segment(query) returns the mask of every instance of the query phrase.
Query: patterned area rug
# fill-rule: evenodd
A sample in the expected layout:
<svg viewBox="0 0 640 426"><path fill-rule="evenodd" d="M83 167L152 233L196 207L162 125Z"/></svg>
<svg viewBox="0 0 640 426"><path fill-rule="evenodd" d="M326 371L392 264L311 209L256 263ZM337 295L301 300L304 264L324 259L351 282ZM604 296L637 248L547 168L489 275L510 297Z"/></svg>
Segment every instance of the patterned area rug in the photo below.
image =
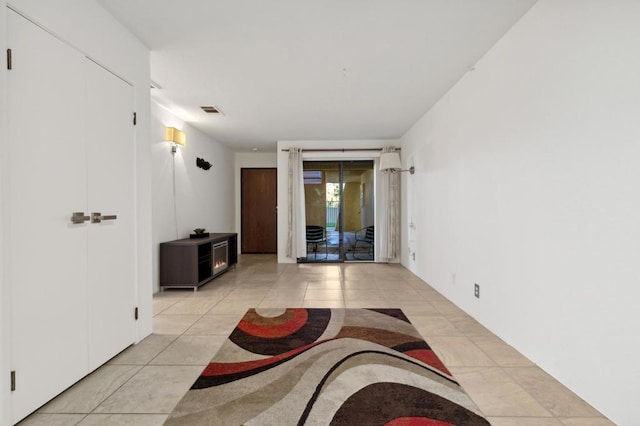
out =
<svg viewBox="0 0 640 426"><path fill-rule="evenodd" d="M490 425L400 309L295 309L249 310L212 360L173 411L164 425L377 425L404 426Z"/></svg>

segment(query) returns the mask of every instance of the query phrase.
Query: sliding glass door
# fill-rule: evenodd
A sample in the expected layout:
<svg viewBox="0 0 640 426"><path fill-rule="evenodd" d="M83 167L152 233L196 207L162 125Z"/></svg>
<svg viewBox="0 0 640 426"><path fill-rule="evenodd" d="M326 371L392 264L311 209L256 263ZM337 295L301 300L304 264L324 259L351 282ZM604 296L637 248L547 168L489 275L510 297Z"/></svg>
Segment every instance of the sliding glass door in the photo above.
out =
<svg viewBox="0 0 640 426"><path fill-rule="evenodd" d="M370 160L365 161L304 161L304 172L308 257L302 261L314 262L374 261L374 163Z"/></svg>

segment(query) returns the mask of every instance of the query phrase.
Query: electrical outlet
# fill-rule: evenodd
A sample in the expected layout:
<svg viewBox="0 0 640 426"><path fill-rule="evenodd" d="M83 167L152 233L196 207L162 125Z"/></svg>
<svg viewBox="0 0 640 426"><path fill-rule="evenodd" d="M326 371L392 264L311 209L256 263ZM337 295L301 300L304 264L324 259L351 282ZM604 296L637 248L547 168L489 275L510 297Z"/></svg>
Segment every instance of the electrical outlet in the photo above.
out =
<svg viewBox="0 0 640 426"><path fill-rule="evenodd" d="M412 255L414 262L416 258L415 253L414 251L412 254Z"/></svg>
<svg viewBox="0 0 640 426"><path fill-rule="evenodd" d="M475 283L474 286L474 295L476 298L480 298L480 288L479 284Z"/></svg>
<svg viewBox="0 0 640 426"><path fill-rule="evenodd" d="M455 285L456 283L456 275L457 274L453 273L451 275L451 281L452 285Z"/></svg>

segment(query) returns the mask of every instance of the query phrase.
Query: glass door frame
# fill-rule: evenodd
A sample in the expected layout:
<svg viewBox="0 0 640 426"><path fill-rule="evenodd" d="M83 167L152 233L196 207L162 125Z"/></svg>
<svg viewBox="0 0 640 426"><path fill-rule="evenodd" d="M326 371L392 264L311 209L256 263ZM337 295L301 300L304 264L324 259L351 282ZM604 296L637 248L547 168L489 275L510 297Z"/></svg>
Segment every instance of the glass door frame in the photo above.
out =
<svg viewBox="0 0 640 426"><path fill-rule="evenodd" d="M306 171L305 165L308 163L318 163L333 164L337 167L339 188L338 195L338 209L337 216L338 220L336 224L339 230L338 237L338 255L337 259L330 259L328 253L324 259L314 259L320 252L316 249L314 258L310 258L309 253L307 253L307 257L298 261L302 263L316 263L375 262L377 258L377 253L373 249L372 259L359 259L354 256L353 260L347 258L347 254L348 250L345 246L345 166L351 163L371 163L371 167L373 179L372 192L374 200L372 204L374 221L374 226L377 219L377 169L378 161L376 157L371 156L356 158L351 157L329 158L325 155L320 158L305 155L303 158L303 167ZM329 232L326 227L327 222L326 215L324 224L327 249L334 246L329 246ZM323 182L324 188L324 193L326 193L326 186L328 182ZM324 208L326 209L327 202L325 197Z"/></svg>

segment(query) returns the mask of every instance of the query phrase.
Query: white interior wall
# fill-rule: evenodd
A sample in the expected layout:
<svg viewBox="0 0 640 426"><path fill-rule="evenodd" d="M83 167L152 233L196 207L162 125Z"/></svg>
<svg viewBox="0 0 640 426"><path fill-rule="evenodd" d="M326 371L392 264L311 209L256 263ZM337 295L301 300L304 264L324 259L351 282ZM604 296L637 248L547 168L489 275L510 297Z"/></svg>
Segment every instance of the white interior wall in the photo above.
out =
<svg viewBox="0 0 640 426"><path fill-rule="evenodd" d="M152 100L151 117L151 146L153 166L152 174L153 178L153 286L154 292L159 290L159 246L161 242L184 238L188 238L195 228L205 228L207 232L234 232L234 155L228 147L212 139L186 123L162 106ZM179 147L175 155L175 170L177 226L174 213L173 168L174 157L171 151L171 145L165 141L165 127L176 127L185 133L187 142L185 147ZM199 156L213 165L209 170L204 170L196 166L196 160Z"/></svg>
<svg viewBox="0 0 640 426"><path fill-rule="evenodd" d="M403 177L403 264L620 425L637 424L636 404L640 390L639 338L640 319L638 315L640 240L640 127L637 120L640 109L640 2L600 0L540 0L466 76L402 137L402 157L415 161L416 175ZM473 283L481 285L481 299L473 297ZM412 218L416 226L414 243L408 225ZM415 246L416 260L411 260L409 245Z"/></svg>
<svg viewBox="0 0 640 426"><path fill-rule="evenodd" d="M297 259L286 258L286 251L288 228L288 152L281 150L293 147L305 149L335 149L335 152L312 152L304 153L303 158L320 161L325 160L343 160L374 159L379 157L379 149L385 146L399 146L399 140L337 140L325 141L321 140L293 141L281 141L277 142L278 193L278 263L295 263ZM369 152L360 152L356 151L338 152L342 149L369 149L373 150ZM376 197L376 204L380 198L380 197Z"/></svg>
<svg viewBox="0 0 640 426"><path fill-rule="evenodd" d="M10 6L127 81L134 86L134 102L138 117L138 124L135 129L136 145L136 227L137 241L136 254L138 297L140 317L137 323L138 338L143 338L152 332L151 244L151 206L150 189L151 177L149 141L149 53L146 47L127 31L94 0L58 0L54 2L45 2L37 0L1 0L0 27L6 28L6 5ZM10 370L9 329L7 322L9 316L10 284L6 280L6 268L2 268L2 302L0 306L0 316L2 323L1 371L6 372ZM2 101L0 153L4 151L6 141L6 75L7 71L3 61L0 93ZM0 409L0 424L9 423L10 415L8 374L2 374ZM4 198L7 184L5 158L0 157L0 182L4 191L0 194ZM1 30L0 41L4 49L9 48L6 44L6 32ZM10 249L11 242L2 237L2 246L5 253ZM10 226L3 214L3 228ZM63 99L60 107L64 107Z"/></svg>
<svg viewBox="0 0 640 426"><path fill-rule="evenodd" d="M241 253L241 243L242 239L241 230L242 225L241 216L241 168L277 168L277 153L263 152L239 152L235 154L236 171L235 169L235 228L238 235L238 253Z"/></svg>

